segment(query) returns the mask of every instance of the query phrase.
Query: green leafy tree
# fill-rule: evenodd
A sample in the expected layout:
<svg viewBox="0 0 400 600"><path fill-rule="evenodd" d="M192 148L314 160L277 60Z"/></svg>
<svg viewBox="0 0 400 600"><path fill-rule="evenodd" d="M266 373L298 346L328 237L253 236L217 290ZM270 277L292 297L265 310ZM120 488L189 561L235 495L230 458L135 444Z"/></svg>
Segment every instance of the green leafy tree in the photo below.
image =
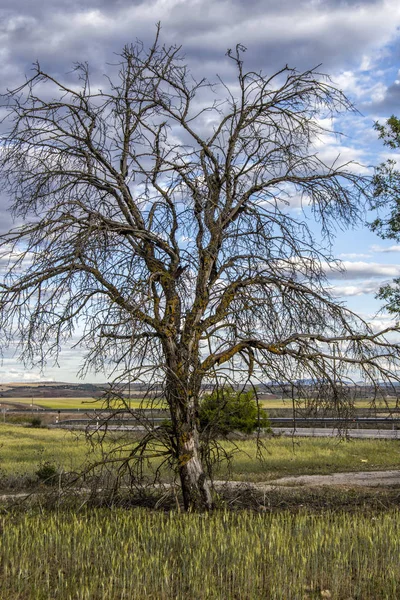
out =
<svg viewBox="0 0 400 600"><path fill-rule="evenodd" d="M390 159L376 167L373 182L373 208L377 210L379 215L370 225L371 229L384 239L390 239L400 242L400 173L396 166L396 160ZM379 133L379 139L383 140L384 145L394 150L400 149L400 120L393 114L384 125L377 122L374 127ZM396 314L400 312L400 278L395 278L392 283L381 287L377 297L385 302L386 308L389 312Z"/></svg>

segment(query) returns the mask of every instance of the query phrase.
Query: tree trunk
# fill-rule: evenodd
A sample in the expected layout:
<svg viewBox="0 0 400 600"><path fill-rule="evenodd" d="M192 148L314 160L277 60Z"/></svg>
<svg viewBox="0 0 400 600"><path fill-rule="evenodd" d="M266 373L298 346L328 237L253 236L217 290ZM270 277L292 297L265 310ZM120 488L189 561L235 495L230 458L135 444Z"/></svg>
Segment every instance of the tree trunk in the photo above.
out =
<svg viewBox="0 0 400 600"><path fill-rule="evenodd" d="M178 458L179 464L179 472L183 497L184 506L186 511L202 511L212 509L213 504L209 482L206 477L199 453L199 437L197 427L193 427L192 431L187 431L181 435L180 453Z"/></svg>
<svg viewBox="0 0 400 600"><path fill-rule="evenodd" d="M194 399L185 397L178 393L175 386L174 393L167 395L172 419L175 449L185 511L206 511L211 510L213 506L210 483L207 479L200 457L199 436Z"/></svg>

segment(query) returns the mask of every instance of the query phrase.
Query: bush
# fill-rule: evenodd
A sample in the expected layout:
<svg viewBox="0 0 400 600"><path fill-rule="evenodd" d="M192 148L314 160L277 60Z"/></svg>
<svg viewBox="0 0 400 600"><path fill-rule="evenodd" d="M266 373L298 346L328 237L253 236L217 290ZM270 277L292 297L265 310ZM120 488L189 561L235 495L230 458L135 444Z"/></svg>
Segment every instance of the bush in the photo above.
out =
<svg viewBox="0 0 400 600"><path fill-rule="evenodd" d="M39 481L40 482L50 486L56 485L58 481L59 477L59 473L58 469L55 464L49 461L45 461L40 463L39 467L36 471L35 474Z"/></svg>
<svg viewBox="0 0 400 600"><path fill-rule="evenodd" d="M237 431L249 434L259 427L266 428L271 427L268 418L266 411L260 411L252 391L244 392L238 392L230 387L217 390L212 393L207 395L202 399L199 410L200 430L202 433L208 431L217 434L226 435L231 432Z"/></svg>

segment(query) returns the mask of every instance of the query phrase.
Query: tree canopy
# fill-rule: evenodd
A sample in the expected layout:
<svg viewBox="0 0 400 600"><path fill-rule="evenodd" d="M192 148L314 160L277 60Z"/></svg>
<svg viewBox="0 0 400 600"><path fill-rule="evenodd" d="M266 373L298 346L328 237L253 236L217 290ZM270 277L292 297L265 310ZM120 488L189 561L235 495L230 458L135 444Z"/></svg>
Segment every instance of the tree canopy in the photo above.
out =
<svg viewBox="0 0 400 600"><path fill-rule="evenodd" d="M212 507L211 493L199 453L198 404L204 384L219 386L257 381L290 382L294 395L301 387L295 383L308 377L313 383L315 397L338 408L345 400L339 384L353 375L374 384L377 378L390 380L398 349L332 296L325 276L330 267L340 268L330 253L329 238L335 226L356 223L370 189L370 180L357 174L350 163L324 163L316 151L316 141L326 134L327 119L354 108L326 76L313 69L301 73L286 66L273 75L244 70L242 45L226 54L237 72L232 82L195 80L177 47L161 46L158 35L148 50L140 42L125 47L100 90L93 87L88 64L75 65L76 83L57 80L37 63L32 77L3 97L4 129L0 166L3 190L9 195L18 225L1 237L1 256L8 266L0 287L0 323L4 342L19 339L22 358L28 362L56 356L65 341L75 332L86 351L84 369L111 369L120 380L158 386L169 407L172 425L163 441L180 479L186 509ZM315 235L316 223L323 237ZM150 434L163 435L157 427Z"/></svg>

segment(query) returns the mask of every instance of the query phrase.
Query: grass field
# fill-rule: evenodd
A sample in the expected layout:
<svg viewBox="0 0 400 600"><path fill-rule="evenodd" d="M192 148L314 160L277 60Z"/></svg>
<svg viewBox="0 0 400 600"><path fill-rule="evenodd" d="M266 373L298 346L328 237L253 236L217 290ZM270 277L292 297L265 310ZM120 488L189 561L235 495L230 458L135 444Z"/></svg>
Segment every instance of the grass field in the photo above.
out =
<svg viewBox="0 0 400 600"><path fill-rule="evenodd" d="M258 511L225 512L220 510L208 515L185 514L144 509L83 509L82 496L77 496L76 510L58 509L35 508L14 510L6 506L0 514L0 599L11 600L144 600L314 600L324 598L335 600L371 600L400 598L400 510L386 507L384 494L364 501L361 491L318 492L301 488L283 491L278 486L257 505ZM394 440L338 440L326 438L265 438L262 462L256 459L257 447L254 439L223 443L227 451L241 450L234 455L230 474L224 466L216 473L217 478L247 481L265 481L285 475L396 468L400 467L400 443ZM78 468L87 457L87 446L83 433L0 424L0 470L11 476L34 474L40 464L49 461L65 471ZM399 505L398 491L392 490L391 508ZM293 506L292 511L282 510L282 506Z"/></svg>
<svg viewBox="0 0 400 600"><path fill-rule="evenodd" d="M6 407L15 404L22 404L30 407L31 405L49 409L59 410L60 409L82 410L84 412L102 408L104 406L103 401L89 398L62 398L29 398L23 397L17 398L0 398L0 402L1 406ZM138 399L131 399L130 405L128 399L125 403L132 408L145 408L149 405L149 401ZM122 408L126 405L119 400L115 401L114 408Z"/></svg>
<svg viewBox="0 0 400 600"><path fill-rule="evenodd" d="M88 411L104 407L103 400L99 399L66 397L52 398L37 398L17 397L15 398L0 398L0 405L6 407L16 403L36 407L36 406L48 409L58 410L65 409ZM279 399L263 400L260 402L263 408L268 409L292 409L292 402L289 398ZM153 402L148 399L140 399L134 398L129 401L127 398L126 403L132 408L143 408L150 407ZM376 408L382 410L396 407L396 403L395 399L389 399L385 402L381 400L376 402ZM355 408L371 408L371 401L368 399L360 399L355 402ZM158 408L165 408L165 404L162 399L153 404ZM126 405L120 400L115 401L114 408L122 408ZM300 409L305 404L301 402L295 405Z"/></svg>
<svg viewBox="0 0 400 600"><path fill-rule="evenodd" d="M16 426L0 424L0 470L9 475L33 474L41 462L50 461L65 470L75 469L83 462L87 451L83 433L74 434L68 431Z"/></svg>
<svg viewBox="0 0 400 600"><path fill-rule="evenodd" d="M400 468L400 444L395 440L382 440L364 439L340 440L332 438L296 438L281 437L264 440L263 461L257 459L257 448L255 440L245 440L238 443L239 452L235 456L232 465L232 475L233 479L253 482L264 481L284 476L306 474L328 474L337 472L378 470L383 469ZM222 468L216 475L227 476L226 469ZM225 442L224 446L228 450L233 448L229 442Z"/></svg>
<svg viewBox="0 0 400 600"><path fill-rule="evenodd" d="M9 600L39 600L51 598L55 600L145 600L222 600L310 600L319 598L372 600L400 598L400 514L397 510L369 515L326 512L322 514L297 513L257 514L249 512L231 513L218 512L209 516L155 513L145 510L102 510L67 512L8 514L0 520L2 539L0 543L1 564L0 597Z"/></svg>
<svg viewBox="0 0 400 600"><path fill-rule="evenodd" d="M257 460L257 445L254 439L235 442L224 442L225 449L235 453L232 465L232 473L228 475L226 465L215 474L222 479L230 475L233 479L247 481L264 481L286 475L315 474L324 474L343 471L350 471L400 468L400 443L395 440L357 440L341 441L330 438L301 438L295 439L284 437L278 438L264 439L263 461ZM88 448L83 432L71 432L63 430L23 427L15 425L0 424L0 469L7 474L31 474L35 472L40 462L50 461L65 471L77 468L87 457ZM236 447L241 452L235 452Z"/></svg>

